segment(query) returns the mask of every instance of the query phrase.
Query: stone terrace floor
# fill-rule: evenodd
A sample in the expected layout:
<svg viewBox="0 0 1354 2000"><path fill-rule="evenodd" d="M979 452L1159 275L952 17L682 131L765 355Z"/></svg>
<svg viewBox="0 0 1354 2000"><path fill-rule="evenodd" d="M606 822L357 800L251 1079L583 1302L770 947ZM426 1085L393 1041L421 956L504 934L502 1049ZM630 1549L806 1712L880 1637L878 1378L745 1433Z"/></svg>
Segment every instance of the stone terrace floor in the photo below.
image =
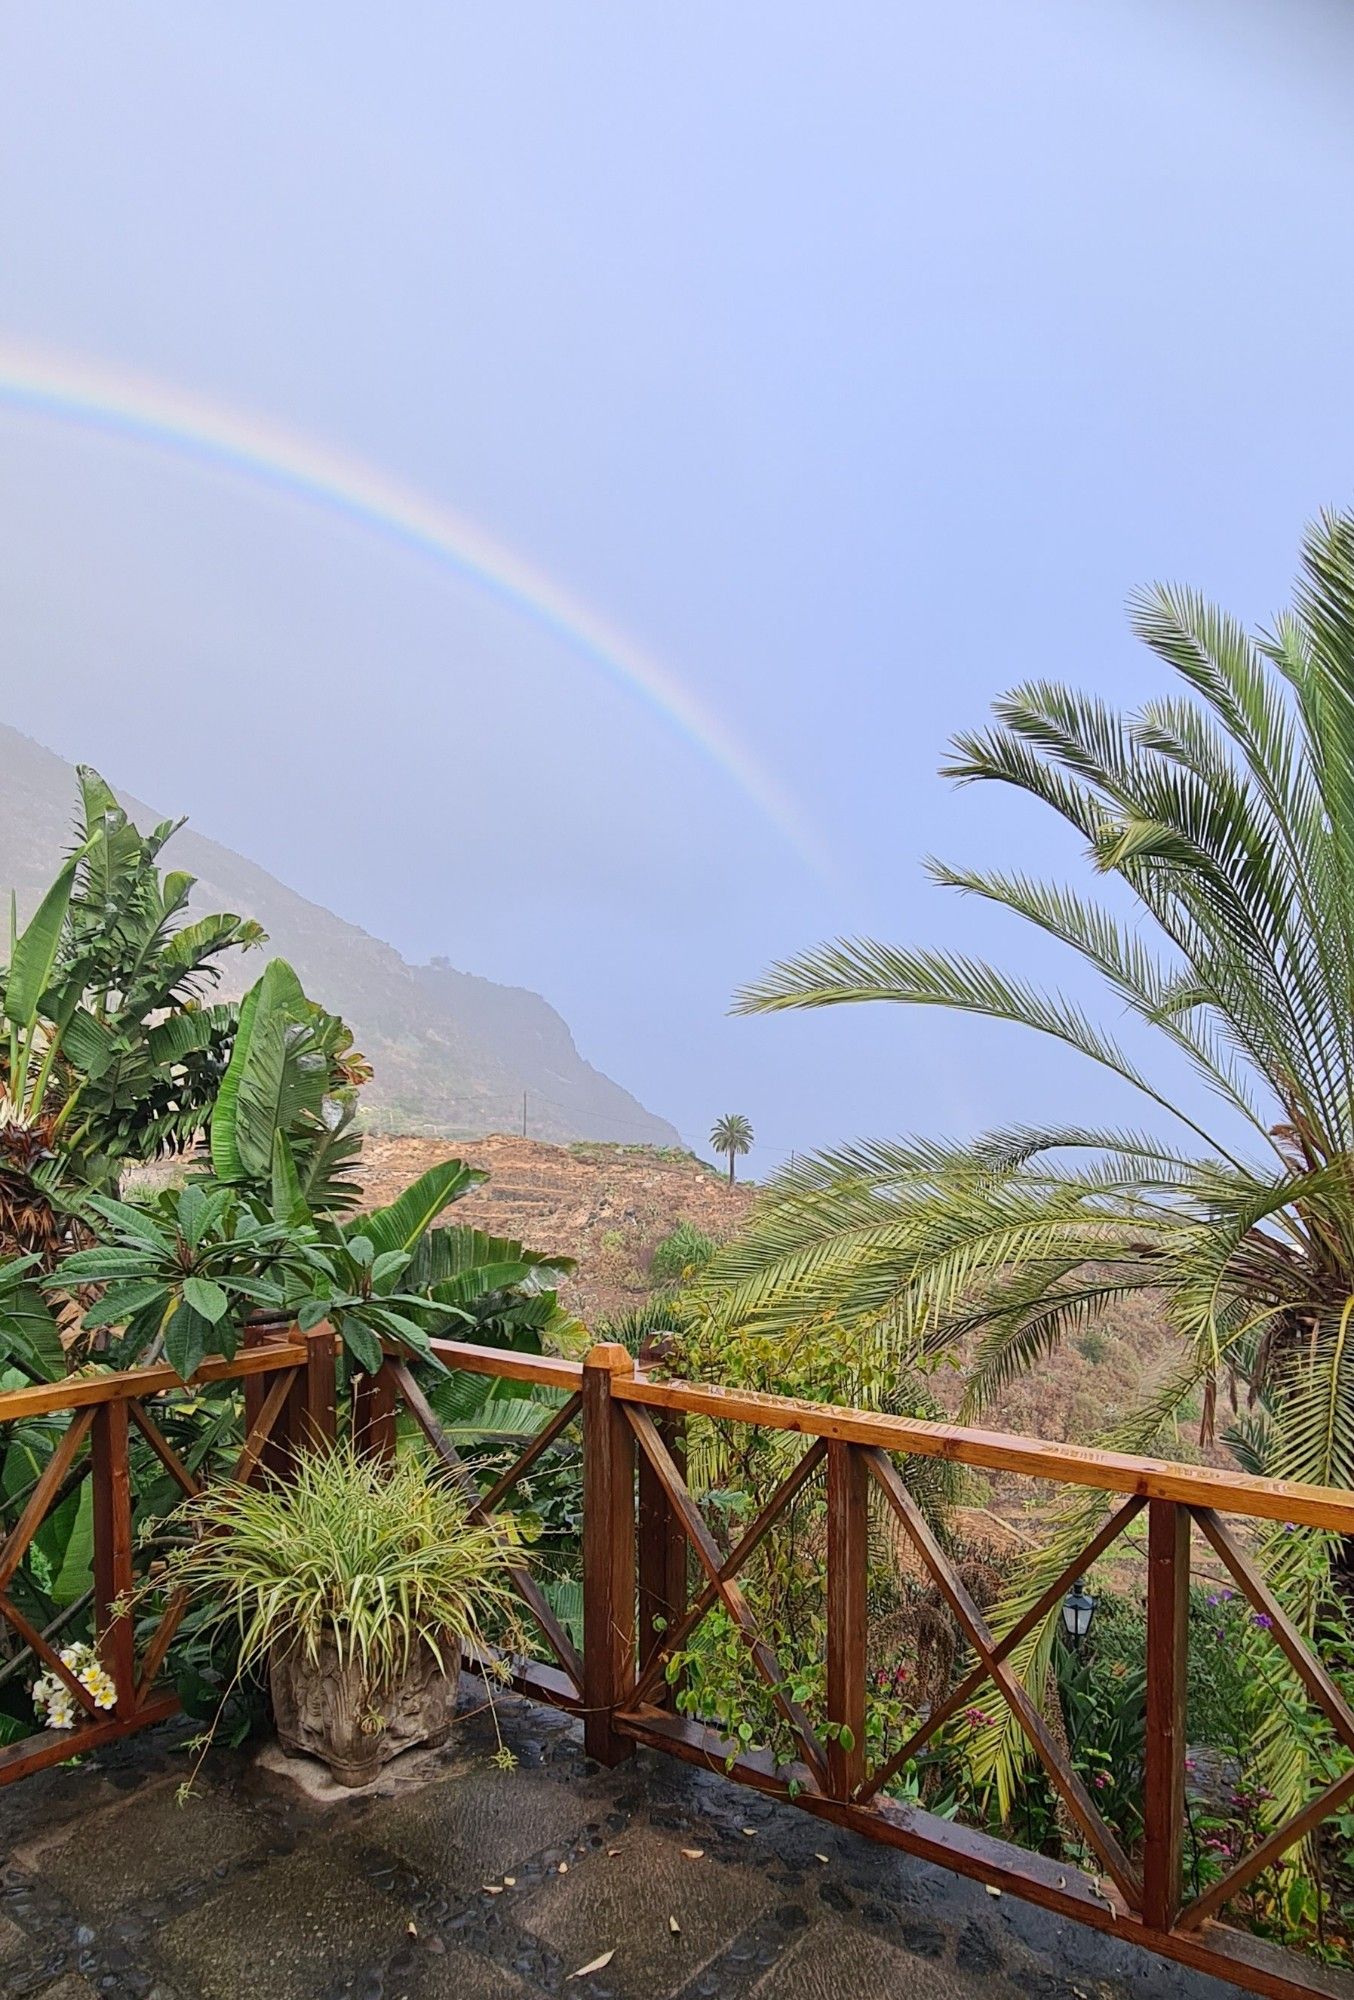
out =
<svg viewBox="0 0 1354 2000"><path fill-rule="evenodd" d="M496 1768L494 1727L483 1709L464 1718L448 1750L400 1759L380 1788L355 1796L321 1784L298 1791L276 1749L260 1760L221 1752L208 1759L190 1802L175 1800L186 1762L173 1728L132 1739L73 1768L51 1770L0 1793L0 1994L63 2000L367 2000L528 2000L538 1995L623 2000L1047 2000L1221 2000L1229 1989L775 1804L722 1778L645 1752L612 1772L586 1761L577 1730L561 1716L500 1696L502 1735L521 1761L513 1773ZM604 1970L571 1977L610 1950Z"/></svg>

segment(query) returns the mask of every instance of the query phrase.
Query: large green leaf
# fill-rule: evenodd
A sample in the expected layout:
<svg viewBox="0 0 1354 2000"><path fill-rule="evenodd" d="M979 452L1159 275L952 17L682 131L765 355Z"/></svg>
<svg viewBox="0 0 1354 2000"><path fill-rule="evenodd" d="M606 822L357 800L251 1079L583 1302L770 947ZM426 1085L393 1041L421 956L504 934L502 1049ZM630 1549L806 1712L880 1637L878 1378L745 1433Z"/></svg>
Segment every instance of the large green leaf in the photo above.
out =
<svg viewBox="0 0 1354 2000"><path fill-rule="evenodd" d="M272 1173L275 1134L288 1131L303 1115L320 1116L328 1079L327 1063L315 1051L306 1030L311 1011L296 973L284 960L274 959L244 999L230 1062L220 1088L212 1120L211 1146L214 1169L220 1178L267 1180Z"/></svg>
<svg viewBox="0 0 1354 2000"><path fill-rule="evenodd" d="M52 1511L35 1538L35 1543L50 1565L52 1574L50 1596L56 1608L61 1609L75 1602L90 1586L92 1579L94 1544L92 1483L87 1477L78 1489Z"/></svg>
<svg viewBox="0 0 1354 2000"><path fill-rule="evenodd" d="M458 1160L451 1159L423 1174L392 1203L361 1218L361 1233L369 1239L377 1252L412 1249L444 1208L484 1181L488 1175Z"/></svg>
<svg viewBox="0 0 1354 2000"><path fill-rule="evenodd" d="M51 981L70 904L77 869L86 849L82 848L66 859L27 925L15 942L5 985L5 1009L11 1024L21 1029L31 1028L37 1019L41 1000Z"/></svg>
<svg viewBox="0 0 1354 2000"><path fill-rule="evenodd" d="M64 1356L56 1323L39 1287L26 1279L6 1282L7 1273L0 1271L0 1362L17 1363L29 1376L42 1380L57 1380L64 1371Z"/></svg>

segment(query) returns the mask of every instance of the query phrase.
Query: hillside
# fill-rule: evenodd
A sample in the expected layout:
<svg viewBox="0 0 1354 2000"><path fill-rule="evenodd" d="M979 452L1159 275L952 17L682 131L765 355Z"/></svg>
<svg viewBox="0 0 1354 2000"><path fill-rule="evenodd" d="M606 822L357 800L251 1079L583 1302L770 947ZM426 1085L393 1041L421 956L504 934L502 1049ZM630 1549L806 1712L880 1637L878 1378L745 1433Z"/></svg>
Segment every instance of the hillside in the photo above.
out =
<svg viewBox="0 0 1354 2000"><path fill-rule="evenodd" d="M647 1263L656 1245L684 1220L720 1241L735 1233L753 1198L754 1190L741 1184L730 1188L724 1175L684 1151L583 1144L565 1148L499 1135L456 1147L457 1155L489 1172L491 1180L455 1205L454 1217L494 1233L520 1238L533 1248L559 1251L580 1260L580 1272L562 1290L563 1303L589 1323L634 1309L648 1296ZM367 1201L374 1206L392 1199L408 1182L447 1155L445 1146L426 1139L372 1135L365 1141L361 1171Z"/></svg>
<svg viewBox="0 0 1354 2000"><path fill-rule="evenodd" d="M226 910L257 919L269 933L270 951L292 961L309 991L347 1018L376 1073L363 1101L371 1123L388 1130L456 1136L516 1128L526 1091L532 1132L548 1140L597 1139L663 1147L681 1144L675 1129L581 1057L564 1020L541 996L454 970L448 963L411 967L392 947L295 893L264 869L188 827L175 836L167 851L169 863L199 877L194 908ZM46 885L69 842L76 788L73 767L18 732L0 724L0 889L16 889L22 913ZM140 825L149 826L164 815L127 794L122 802ZM257 976L261 958L237 958L236 987Z"/></svg>

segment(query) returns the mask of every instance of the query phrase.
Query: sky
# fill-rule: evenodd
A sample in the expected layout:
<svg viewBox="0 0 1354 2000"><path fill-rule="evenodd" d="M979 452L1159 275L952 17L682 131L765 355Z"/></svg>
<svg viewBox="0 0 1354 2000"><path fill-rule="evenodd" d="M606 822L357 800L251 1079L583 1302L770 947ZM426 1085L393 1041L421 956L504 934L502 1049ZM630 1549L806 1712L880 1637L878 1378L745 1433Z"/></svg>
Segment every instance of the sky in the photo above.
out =
<svg viewBox="0 0 1354 2000"><path fill-rule="evenodd" d="M0 685L3 719L216 837L401 950L542 991L567 1017L582 1052L698 1142L720 1112L744 1111L759 1135L752 1168L860 1134L960 1133L1050 1111L1110 1118L1130 1107L1094 1071L1000 1027L883 1007L768 1019L729 1018L730 994L773 960L843 932L967 948L1087 995L1053 947L927 883L923 856L1078 873L1076 851L1026 804L995 790L954 791L936 775L948 738L1026 676L1061 678L1132 703L1162 684L1124 623L1127 594L1157 577L1190 581L1256 623L1286 599L1303 521L1354 496L1349 218L1354 206L1354 11L1342 0L868 0L684 5L259 4L48 5L0 14ZM15 354L35 378L100 382L116 405L198 411L215 435L266 439L447 520L529 590L525 600L293 482L3 395Z"/></svg>

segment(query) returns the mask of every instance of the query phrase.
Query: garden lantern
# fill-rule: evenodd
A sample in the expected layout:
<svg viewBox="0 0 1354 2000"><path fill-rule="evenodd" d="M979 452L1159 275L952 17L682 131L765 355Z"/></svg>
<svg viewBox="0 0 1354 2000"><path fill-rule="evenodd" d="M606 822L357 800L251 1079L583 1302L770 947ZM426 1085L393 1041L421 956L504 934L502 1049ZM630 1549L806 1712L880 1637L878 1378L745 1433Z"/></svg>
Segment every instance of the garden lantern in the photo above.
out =
<svg viewBox="0 0 1354 2000"><path fill-rule="evenodd" d="M1084 1589L1085 1578L1078 1578L1064 1598L1061 1613L1064 1629L1069 1639L1078 1650L1090 1630L1097 1603L1096 1598Z"/></svg>

